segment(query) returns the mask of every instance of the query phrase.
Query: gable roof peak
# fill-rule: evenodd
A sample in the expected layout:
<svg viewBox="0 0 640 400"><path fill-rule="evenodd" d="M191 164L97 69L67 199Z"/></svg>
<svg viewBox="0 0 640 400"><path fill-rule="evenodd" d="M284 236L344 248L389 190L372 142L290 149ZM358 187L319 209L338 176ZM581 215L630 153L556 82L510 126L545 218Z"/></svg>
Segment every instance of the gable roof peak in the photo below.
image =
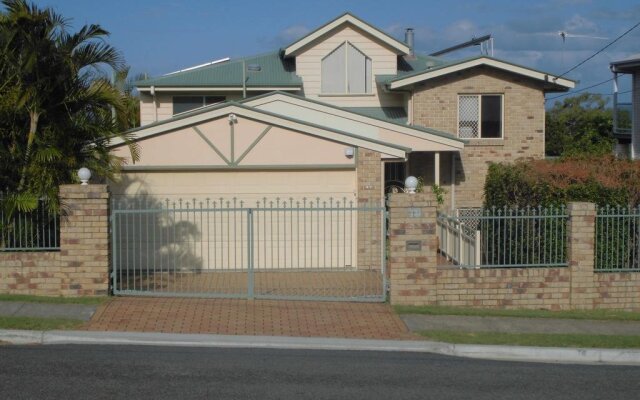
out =
<svg viewBox="0 0 640 400"><path fill-rule="evenodd" d="M309 44L339 27L348 24L352 25L371 35L395 50L398 55L406 55L410 53L410 49L407 44L393 37L349 12L346 12L314 30L303 37L290 44L282 49L282 53L284 57L292 57L299 53L301 49L305 48Z"/></svg>

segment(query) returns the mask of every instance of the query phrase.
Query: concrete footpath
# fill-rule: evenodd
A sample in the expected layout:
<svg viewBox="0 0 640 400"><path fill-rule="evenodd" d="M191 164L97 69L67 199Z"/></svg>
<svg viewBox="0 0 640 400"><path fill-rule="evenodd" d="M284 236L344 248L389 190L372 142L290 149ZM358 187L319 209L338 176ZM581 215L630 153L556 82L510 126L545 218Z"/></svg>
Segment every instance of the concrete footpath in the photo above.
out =
<svg viewBox="0 0 640 400"><path fill-rule="evenodd" d="M388 304L380 304L212 299L152 299L114 298L102 305L48 304L16 302L0 302L0 315L74 319L88 321L77 331L46 331L0 330L0 342L14 344L88 344L258 348L422 352L464 357L500 360L539 362L640 365L640 349L592 349L450 344L420 340L415 332L425 330L450 330L462 332L553 333L571 333L640 336L640 322L526 318L407 315L397 316Z"/></svg>
<svg viewBox="0 0 640 400"><path fill-rule="evenodd" d="M461 357L507 361L584 364L628 365L640 366L640 350L616 349L584 349L511 346L466 345L414 340L381 340L260 336L240 336L218 335L121 332L53 331L0 330L0 340L14 344L33 344L48 345L71 344L179 346L200 347L295 349L324 350L416 352L422 352Z"/></svg>

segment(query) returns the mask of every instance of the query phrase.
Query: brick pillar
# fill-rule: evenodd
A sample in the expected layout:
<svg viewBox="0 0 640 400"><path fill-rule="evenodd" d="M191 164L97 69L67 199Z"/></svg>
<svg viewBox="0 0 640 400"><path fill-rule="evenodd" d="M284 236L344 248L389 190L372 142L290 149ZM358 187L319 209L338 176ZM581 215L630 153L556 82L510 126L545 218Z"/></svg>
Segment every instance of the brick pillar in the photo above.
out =
<svg viewBox="0 0 640 400"><path fill-rule="evenodd" d="M382 166L380 153L362 148L357 148L357 196L358 207L383 207L383 186ZM380 243L382 236L382 221L379 213L366 211L357 213L358 239L358 246L357 265L358 269L372 269L379 270L382 266Z"/></svg>
<svg viewBox="0 0 640 400"><path fill-rule="evenodd" d="M568 206L569 219L567 228L568 242L567 248L569 265L571 276L570 307L573 309L593 309L596 293L594 279L595 233L596 207L594 203L580 202L571 202Z"/></svg>
<svg viewBox="0 0 640 400"><path fill-rule="evenodd" d="M431 192L411 194L399 193L390 195L389 204L389 234L390 246L389 250L390 294L391 304L416 305L436 304L437 300L436 291L437 269L436 200Z"/></svg>
<svg viewBox="0 0 640 400"><path fill-rule="evenodd" d="M68 214L61 216L60 237L60 258L64 280L61 289L62 296L95 296L108 294L109 276L109 209L109 193L106 185L61 185L59 195L63 209Z"/></svg>

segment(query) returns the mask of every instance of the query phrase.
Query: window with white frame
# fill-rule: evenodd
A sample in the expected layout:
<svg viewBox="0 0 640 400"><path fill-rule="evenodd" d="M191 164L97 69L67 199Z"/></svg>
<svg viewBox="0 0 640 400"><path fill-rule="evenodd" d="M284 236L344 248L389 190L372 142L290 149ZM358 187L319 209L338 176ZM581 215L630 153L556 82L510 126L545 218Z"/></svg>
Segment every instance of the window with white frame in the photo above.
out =
<svg viewBox="0 0 640 400"><path fill-rule="evenodd" d="M470 139L483 138L503 138L503 128L502 95L493 95L459 95L459 107L458 134L460 138Z"/></svg>
<svg viewBox="0 0 640 400"><path fill-rule="evenodd" d="M202 107L225 101L225 96L206 96L198 95L196 96L173 96L173 115L174 115L188 111Z"/></svg>
<svg viewBox="0 0 640 400"><path fill-rule="evenodd" d="M321 60L321 87L322 93L329 94L362 94L371 93L372 85L372 63L370 58L368 57L349 42L345 42Z"/></svg>

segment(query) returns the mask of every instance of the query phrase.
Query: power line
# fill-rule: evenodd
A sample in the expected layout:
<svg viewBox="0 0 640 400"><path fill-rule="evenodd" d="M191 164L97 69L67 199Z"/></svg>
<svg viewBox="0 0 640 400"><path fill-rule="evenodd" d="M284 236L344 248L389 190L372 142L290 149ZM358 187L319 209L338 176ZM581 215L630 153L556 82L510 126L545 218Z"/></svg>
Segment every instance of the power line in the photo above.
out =
<svg viewBox="0 0 640 400"><path fill-rule="evenodd" d="M550 100L556 99L562 97L564 97L573 94L577 92L572 92L570 93L565 93L565 94L553 97L554 98L545 99L545 101ZM626 94L629 93L630 93L634 90L625 90L627 91L618 92L618 95ZM598 93L599 95L604 96L612 96L615 94L613 93Z"/></svg>
<svg viewBox="0 0 640 400"><path fill-rule="evenodd" d="M606 80L587 87L560 95L545 99L545 102L551 100L552 100L563 97L576 94L604 84L610 82L614 80L614 78L611 78Z"/></svg>
<svg viewBox="0 0 640 400"><path fill-rule="evenodd" d="M564 76L570 72L576 69L593 58L612 45L625 36L640 25L640 22L639 22L619 36L611 42L586 59L582 61L562 74L553 79L556 80Z"/></svg>
<svg viewBox="0 0 640 400"><path fill-rule="evenodd" d="M625 90L627 91L619 92L618 91L618 95L623 94L629 93L633 91L634 90ZM607 96L611 96L615 94L612 93L611 94L607 94Z"/></svg>

